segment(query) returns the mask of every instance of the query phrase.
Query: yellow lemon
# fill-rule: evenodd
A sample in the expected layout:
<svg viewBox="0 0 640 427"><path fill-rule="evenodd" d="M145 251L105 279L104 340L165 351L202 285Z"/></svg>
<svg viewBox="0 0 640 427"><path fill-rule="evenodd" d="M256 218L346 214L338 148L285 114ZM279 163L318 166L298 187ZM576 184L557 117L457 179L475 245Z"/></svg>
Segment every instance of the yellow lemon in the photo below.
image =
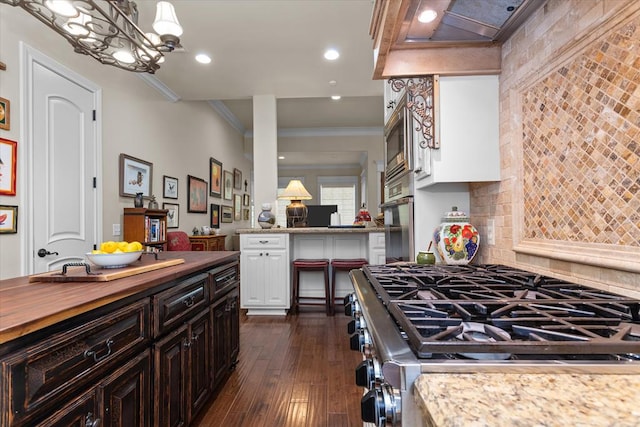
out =
<svg viewBox="0 0 640 427"><path fill-rule="evenodd" d="M133 251L139 251L143 249L143 245L139 242L137 241L134 241L130 242L130 245L135 245L135 248L137 248Z"/></svg>
<svg viewBox="0 0 640 427"><path fill-rule="evenodd" d="M101 254L105 253L101 250L96 249L92 250L92 254Z"/></svg>
<svg viewBox="0 0 640 427"><path fill-rule="evenodd" d="M125 251L125 249L129 243L125 241L121 241L117 243L119 249L122 249L120 250Z"/></svg>
<svg viewBox="0 0 640 427"><path fill-rule="evenodd" d="M117 248L117 249L112 252L114 253L123 253L123 251L119 248Z"/></svg>
<svg viewBox="0 0 640 427"><path fill-rule="evenodd" d="M138 244L138 242L132 242L127 244L125 249L122 250L125 252L135 252L141 249L138 248L139 242Z"/></svg>
<svg viewBox="0 0 640 427"><path fill-rule="evenodd" d="M103 252L108 253L113 253L117 248L118 247L116 242L112 241L102 242L100 250L101 249Z"/></svg>

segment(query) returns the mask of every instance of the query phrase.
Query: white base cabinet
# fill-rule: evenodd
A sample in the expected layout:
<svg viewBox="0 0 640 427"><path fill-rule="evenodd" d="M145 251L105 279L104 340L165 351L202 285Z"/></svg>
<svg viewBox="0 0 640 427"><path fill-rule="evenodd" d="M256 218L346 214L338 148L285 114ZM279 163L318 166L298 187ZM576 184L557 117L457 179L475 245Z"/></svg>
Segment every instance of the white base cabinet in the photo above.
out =
<svg viewBox="0 0 640 427"><path fill-rule="evenodd" d="M240 234L241 262L241 308L247 309L247 315L285 315L290 306L289 241L289 234Z"/></svg>

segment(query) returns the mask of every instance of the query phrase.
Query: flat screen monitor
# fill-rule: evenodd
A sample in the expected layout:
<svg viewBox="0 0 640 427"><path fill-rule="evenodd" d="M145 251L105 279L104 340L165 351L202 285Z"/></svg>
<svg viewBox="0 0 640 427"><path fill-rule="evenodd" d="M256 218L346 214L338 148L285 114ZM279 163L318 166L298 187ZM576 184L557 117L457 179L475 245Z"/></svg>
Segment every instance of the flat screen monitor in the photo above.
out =
<svg viewBox="0 0 640 427"><path fill-rule="evenodd" d="M307 218L307 222L309 227L329 227L331 220L331 214L338 211L337 205L307 205L308 213Z"/></svg>

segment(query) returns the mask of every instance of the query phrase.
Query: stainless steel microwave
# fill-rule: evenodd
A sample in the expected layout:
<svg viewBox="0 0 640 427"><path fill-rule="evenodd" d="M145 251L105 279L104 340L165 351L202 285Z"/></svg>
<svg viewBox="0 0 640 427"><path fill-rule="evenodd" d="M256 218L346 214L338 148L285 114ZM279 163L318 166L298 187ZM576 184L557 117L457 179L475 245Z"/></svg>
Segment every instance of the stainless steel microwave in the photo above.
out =
<svg viewBox="0 0 640 427"><path fill-rule="evenodd" d="M386 160L385 178L386 182L394 181L399 176L412 171L412 140L411 117L406 105L406 95L401 98L385 127L384 134L385 138Z"/></svg>
<svg viewBox="0 0 640 427"><path fill-rule="evenodd" d="M384 134L385 142L385 193L390 192L392 194L385 194L387 201L396 197L411 195L402 183L404 181L411 181L410 173L413 169L413 146L411 122L411 114L408 110L406 104L406 94L400 100L389 120L385 126Z"/></svg>

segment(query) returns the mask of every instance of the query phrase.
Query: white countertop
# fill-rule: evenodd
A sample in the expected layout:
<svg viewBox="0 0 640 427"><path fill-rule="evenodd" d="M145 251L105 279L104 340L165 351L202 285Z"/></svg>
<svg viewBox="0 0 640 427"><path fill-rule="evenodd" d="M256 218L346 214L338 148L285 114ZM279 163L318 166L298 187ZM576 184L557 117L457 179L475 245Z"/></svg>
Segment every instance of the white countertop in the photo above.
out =
<svg viewBox="0 0 640 427"><path fill-rule="evenodd" d="M377 232L382 233L385 231L383 227L368 227L350 228L346 227L342 228L324 227L312 227L286 228L282 227L278 228L275 227L270 229L255 228L243 229L237 229L236 234L265 234L263 233L274 234L282 233L289 234L330 234L353 233L373 233Z"/></svg>
<svg viewBox="0 0 640 427"><path fill-rule="evenodd" d="M462 374L451 373L447 374L423 374L415 382L415 399L424 416L425 425L431 427L581 427L636 427L640 426L640 375L563 373L553 374L511 374L488 373Z"/></svg>

